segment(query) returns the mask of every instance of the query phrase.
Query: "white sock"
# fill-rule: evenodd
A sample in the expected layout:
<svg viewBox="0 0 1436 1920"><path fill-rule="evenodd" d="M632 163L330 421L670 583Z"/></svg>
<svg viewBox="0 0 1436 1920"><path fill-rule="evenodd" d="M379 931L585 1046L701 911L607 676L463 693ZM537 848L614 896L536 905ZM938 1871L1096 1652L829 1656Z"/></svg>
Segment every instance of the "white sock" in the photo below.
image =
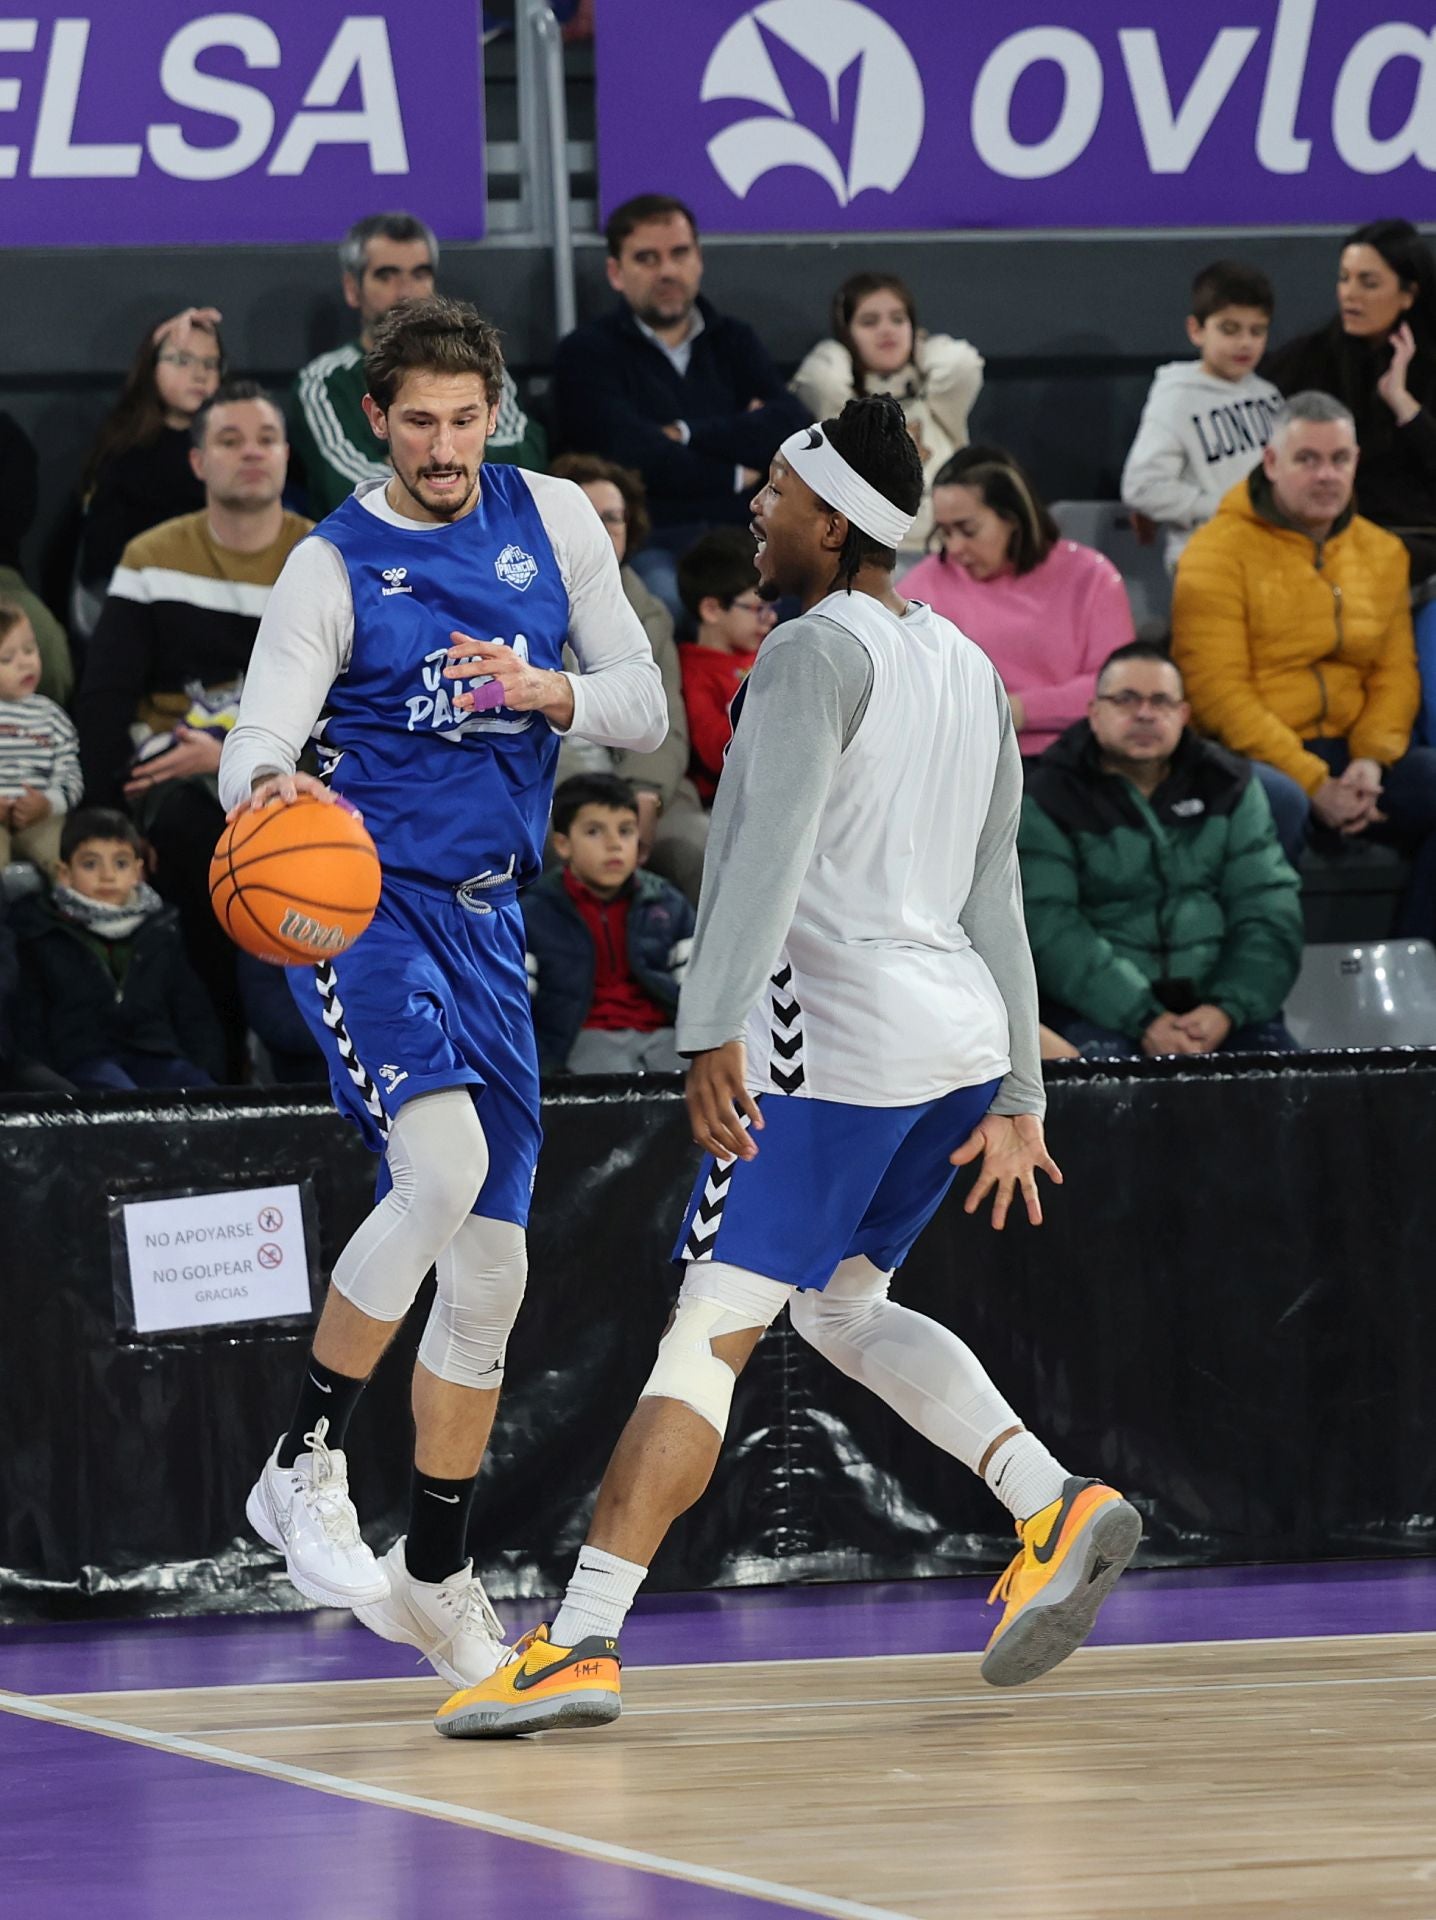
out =
<svg viewBox="0 0 1436 1920"><path fill-rule="evenodd" d="M633 1563L586 1544L581 1550L561 1607L550 1628L550 1640L557 1646L572 1648L591 1635L616 1639L649 1568Z"/></svg>
<svg viewBox="0 0 1436 1920"><path fill-rule="evenodd" d="M1061 1497L1067 1472L1040 1440L1024 1428L1002 1444L989 1461L983 1476L989 1488L1018 1521L1024 1521Z"/></svg>

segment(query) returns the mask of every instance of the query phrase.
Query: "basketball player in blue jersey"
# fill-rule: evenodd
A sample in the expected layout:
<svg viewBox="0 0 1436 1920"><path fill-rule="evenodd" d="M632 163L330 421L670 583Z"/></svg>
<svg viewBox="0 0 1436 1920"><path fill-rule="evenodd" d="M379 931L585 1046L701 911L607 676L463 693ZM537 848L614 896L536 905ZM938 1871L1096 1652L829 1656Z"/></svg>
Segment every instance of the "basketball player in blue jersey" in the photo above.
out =
<svg viewBox="0 0 1436 1920"><path fill-rule="evenodd" d="M1008 700L990 661L949 623L893 591L892 567L923 493L923 471L896 400L873 395L785 441L752 508L763 591L796 596L803 613L771 634L748 681L716 801L694 948L677 1019L695 1141L708 1151L674 1256L689 1263L651 1375L604 1477L590 1531L560 1610L486 1680L453 1696L435 1722L452 1737L495 1737L610 1721L620 1711L618 1633L670 1524L706 1489L725 1432L736 1376L780 1310L818 1351L985 1481L1013 1515L1022 1548L993 1595L1007 1601L981 1667L991 1685L1014 1686L1047 1671L1080 1644L1141 1535L1140 1515L1110 1486L1071 1476L1007 1404L974 1355L949 1329L890 1300L892 1275L944 1197L959 1165L982 1161L967 1211L992 1194L996 1228L1019 1193L1034 1224L1042 1220L1036 1172L1061 1180L1044 1144L1035 986L1015 855L1023 776Z"/></svg>
<svg viewBox="0 0 1436 1920"><path fill-rule="evenodd" d="M383 893L372 925L350 950L314 969L291 969L290 985L329 1062L335 1102L382 1157L376 1207L339 1256L291 1421L248 1498L247 1517L307 1598L353 1610L383 1637L417 1646L450 1684L470 1684L494 1668L502 1632L465 1552L470 1508L526 1278L525 1231L540 1140L537 1068L516 889L539 874L560 735L574 731L607 747L653 749L666 733L665 695L645 636L624 595L611 543L586 496L572 483L483 462L504 376L497 334L470 307L435 298L397 308L381 322L366 360L368 417L392 464L393 479L366 483L295 550L271 594L220 770L221 797L234 813L316 794L360 811L383 863ZM416 1440L409 1533L379 1562L363 1541L348 1490L342 1441L362 1388L433 1266L438 1288L412 1380ZM312 736L326 764L323 783L294 770ZM559 670L566 643L582 671Z"/></svg>

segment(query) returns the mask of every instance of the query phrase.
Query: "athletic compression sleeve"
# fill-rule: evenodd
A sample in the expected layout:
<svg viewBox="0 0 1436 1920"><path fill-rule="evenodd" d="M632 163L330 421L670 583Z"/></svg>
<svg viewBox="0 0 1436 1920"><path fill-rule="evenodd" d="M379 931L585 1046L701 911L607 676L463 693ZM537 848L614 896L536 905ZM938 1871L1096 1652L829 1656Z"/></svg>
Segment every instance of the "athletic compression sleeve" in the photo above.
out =
<svg viewBox="0 0 1436 1920"><path fill-rule="evenodd" d="M679 1050L690 1055L739 1038L787 937L839 757L864 713L873 683L872 663L862 645L834 623L818 619L789 622L766 642L746 683L741 716L730 745L710 827L693 953L680 998L676 1038Z"/></svg>
<svg viewBox="0 0 1436 1920"><path fill-rule="evenodd" d="M525 471L523 476L530 487L558 562L569 600L569 641L582 671L571 675L575 715L568 731L602 747L647 752L661 745L668 732L668 713L661 675L647 636L624 592L613 544L583 490L573 482Z"/></svg>
<svg viewBox="0 0 1436 1920"><path fill-rule="evenodd" d="M1046 1104L1039 1050L1037 985L1025 923L1016 841L1023 791L1023 770L1007 696L994 676L1001 739L992 796L977 846L973 880L961 918L962 926L995 981L1008 1011L1010 1069L993 1101L992 1111L999 1115L1044 1114Z"/></svg>
<svg viewBox="0 0 1436 1920"><path fill-rule="evenodd" d="M336 678L348 663L353 637L353 616L349 577L337 549L325 539L310 537L293 550L273 588L257 634L242 693L239 720L225 741L218 777L221 803L228 809L248 799L257 774L293 771Z"/></svg>

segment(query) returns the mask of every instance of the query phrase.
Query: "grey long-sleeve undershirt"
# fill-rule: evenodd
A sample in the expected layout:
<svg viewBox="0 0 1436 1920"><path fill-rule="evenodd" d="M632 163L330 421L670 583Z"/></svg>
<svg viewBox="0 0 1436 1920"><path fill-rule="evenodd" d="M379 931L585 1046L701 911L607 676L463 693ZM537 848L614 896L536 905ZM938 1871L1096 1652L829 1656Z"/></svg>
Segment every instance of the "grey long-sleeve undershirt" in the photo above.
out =
<svg viewBox="0 0 1436 1920"><path fill-rule="evenodd" d="M860 727L873 688L873 671L867 651L844 628L820 617L789 622L767 641L747 682L741 718L729 750L712 816L693 954L680 997L677 1036L679 1050L690 1055L738 1038L774 967L790 926L839 758ZM992 1106L999 1115L1045 1112L1038 1039L1036 980L1025 927L1016 845L1024 779L1009 704L995 673L992 696L1002 738L991 800L977 840L973 882L961 916L963 929L996 982L1008 1011L1010 1069Z"/></svg>

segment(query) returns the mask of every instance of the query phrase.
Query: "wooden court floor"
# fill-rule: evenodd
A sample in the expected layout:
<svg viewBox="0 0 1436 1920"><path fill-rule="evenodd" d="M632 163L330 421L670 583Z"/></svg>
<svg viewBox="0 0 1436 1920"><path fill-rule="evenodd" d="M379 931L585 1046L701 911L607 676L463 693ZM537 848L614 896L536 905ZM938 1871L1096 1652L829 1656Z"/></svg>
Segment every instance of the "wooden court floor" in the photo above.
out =
<svg viewBox="0 0 1436 1920"><path fill-rule="evenodd" d="M428 1722L442 1688L423 1678L44 1696L29 1711L215 1763L631 1866L817 1914L935 1920L970 1915L1002 1920L1143 1920L1175 1914L1357 1920L1394 1914L1436 1920L1436 1634L1403 1634L1087 1649L1037 1686L1005 1695L981 1686L975 1655L925 1655L635 1669L625 1675L625 1716L611 1729L498 1744L442 1741ZM344 1908L351 1920L371 1920L359 1895Z"/></svg>

